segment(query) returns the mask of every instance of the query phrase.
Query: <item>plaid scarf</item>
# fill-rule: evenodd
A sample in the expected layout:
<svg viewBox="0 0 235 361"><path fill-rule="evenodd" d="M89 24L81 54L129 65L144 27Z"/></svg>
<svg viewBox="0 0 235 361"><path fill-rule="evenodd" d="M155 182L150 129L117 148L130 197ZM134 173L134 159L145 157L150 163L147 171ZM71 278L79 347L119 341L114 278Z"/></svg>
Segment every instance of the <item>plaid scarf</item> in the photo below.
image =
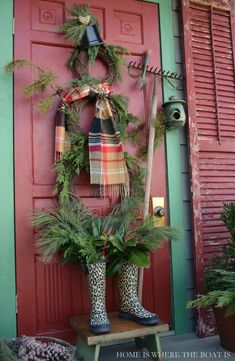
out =
<svg viewBox="0 0 235 361"><path fill-rule="evenodd" d="M68 129L68 126L66 118L66 114L65 114L63 106L60 106L56 114L56 118L55 139L55 162L59 161L64 153L70 150L71 148L70 137Z"/></svg>
<svg viewBox="0 0 235 361"><path fill-rule="evenodd" d="M81 90L73 88L63 96L63 103L70 103L83 98L93 93L105 96L98 99L96 103L96 114L91 126L89 134L89 150L90 172L90 182L92 186L92 195L103 198L109 196L128 196L130 191L129 188L129 177L125 161L120 135L113 117L109 102L106 96L110 94L111 90L107 83L102 83L95 87L86 86ZM62 105L58 110L56 116L55 147L55 161L60 160L63 154L71 148L70 138L68 130L68 125L66 119L66 114Z"/></svg>
<svg viewBox="0 0 235 361"><path fill-rule="evenodd" d="M129 196L129 176L125 162L123 150L119 132L113 118L108 99L104 98L102 99L98 99L96 103L96 114L89 133L89 150L90 172L90 182L92 186L92 193L94 196L98 196L102 198L109 196L117 197L120 195L125 196Z"/></svg>

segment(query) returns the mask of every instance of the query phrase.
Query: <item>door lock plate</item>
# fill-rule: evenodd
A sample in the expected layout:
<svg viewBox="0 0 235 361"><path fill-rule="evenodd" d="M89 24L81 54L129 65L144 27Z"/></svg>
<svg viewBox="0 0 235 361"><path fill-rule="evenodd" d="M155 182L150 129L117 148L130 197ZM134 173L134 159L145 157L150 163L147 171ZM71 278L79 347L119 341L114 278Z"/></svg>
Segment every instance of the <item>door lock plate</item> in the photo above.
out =
<svg viewBox="0 0 235 361"><path fill-rule="evenodd" d="M152 197L152 207L153 211L157 209L162 209L164 211L165 202L164 201L164 197ZM164 227L165 225L165 215L161 216L154 215L154 223L155 227ZM157 214L160 213L160 214L165 212L157 212Z"/></svg>

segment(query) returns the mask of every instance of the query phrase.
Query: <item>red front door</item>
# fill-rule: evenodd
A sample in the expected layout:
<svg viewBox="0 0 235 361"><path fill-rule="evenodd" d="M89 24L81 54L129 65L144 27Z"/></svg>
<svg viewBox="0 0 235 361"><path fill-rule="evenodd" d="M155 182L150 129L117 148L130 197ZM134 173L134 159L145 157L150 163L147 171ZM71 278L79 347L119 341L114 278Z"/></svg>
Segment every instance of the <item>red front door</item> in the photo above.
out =
<svg viewBox="0 0 235 361"><path fill-rule="evenodd" d="M86 278L79 265L75 266L62 266L56 262L47 265L41 261L35 252L33 232L27 220L34 207L43 208L52 202L52 192L55 181L55 175L53 171L54 137L54 125L55 107L45 115L39 114L36 108L37 98L27 99L22 96L21 88L32 81L31 71L24 70L15 74L15 179L16 201L16 238L18 317L18 334L42 334L55 335L62 338L72 339L73 334L69 326L69 318L74 315L89 313ZM58 76L58 83L64 83L73 77L66 68L66 63L71 51L71 46L58 31L58 25L64 22L64 8L70 6L74 1L65 1L23 0L15 0L16 27L15 34L15 58L26 58L41 66L51 68ZM132 53L127 60L140 60L140 56L147 48L152 49L151 65L160 66L160 54L157 5L133 0L119 0L118 2L109 0L90 0L92 11L100 22L104 41L128 47ZM143 303L150 310L157 312L162 320L171 323L169 251L167 242L152 258L151 268L145 272ZM147 91L143 93L138 90L133 79L125 72L123 84L114 86L114 92L122 92L130 98L130 111L141 116L146 122L151 102L152 83L150 78ZM166 197L165 151L163 146L155 155L151 196ZM112 199L101 199L91 198L87 183L84 178L79 180L78 192L83 198L85 203L99 215L112 208ZM108 280L107 297L107 306L109 311L118 309L117 295L114 286L115 280ZM161 82L158 80L159 106L161 103Z"/></svg>

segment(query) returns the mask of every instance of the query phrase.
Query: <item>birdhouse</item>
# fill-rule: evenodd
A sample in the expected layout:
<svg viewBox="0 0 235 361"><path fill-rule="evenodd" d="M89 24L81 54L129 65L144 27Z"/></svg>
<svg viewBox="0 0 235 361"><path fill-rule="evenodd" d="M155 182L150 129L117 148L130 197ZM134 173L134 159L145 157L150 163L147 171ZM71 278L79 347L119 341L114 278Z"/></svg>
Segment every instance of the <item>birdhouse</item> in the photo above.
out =
<svg viewBox="0 0 235 361"><path fill-rule="evenodd" d="M162 105L165 117L165 121L173 126L176 126L183 127L186 121L186 117L185 106L184 108L185 101L180 99L178 99L174 96L171 96L167 102L163 103L163 105Z"/></svg>

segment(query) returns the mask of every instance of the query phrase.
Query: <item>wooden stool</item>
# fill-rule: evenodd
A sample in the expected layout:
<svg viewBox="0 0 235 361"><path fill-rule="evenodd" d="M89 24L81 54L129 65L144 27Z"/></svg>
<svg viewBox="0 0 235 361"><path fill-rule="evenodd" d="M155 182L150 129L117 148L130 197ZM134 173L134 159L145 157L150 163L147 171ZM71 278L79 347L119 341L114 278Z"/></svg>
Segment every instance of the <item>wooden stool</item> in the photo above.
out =
<svg viewBox="0 0 235 361"><path fill-rule="evenodd" d="M89 316L81 316L75 317L70 320L71 325L78 335L78 339L76 347L76 354L78 358L83 358L84 361L98 361L99 357L100 347L106 343L126 340L134 338L137 346L142 348L146 347L154 360L162 361L161 354L161 349L159 337L159 333L169 331L169 325L161 323L153 326L144 326L128 320L122 320L115 314L109 314L108 316L111 327L111 333L96 335L90 332L89 327Z"/></svg>

